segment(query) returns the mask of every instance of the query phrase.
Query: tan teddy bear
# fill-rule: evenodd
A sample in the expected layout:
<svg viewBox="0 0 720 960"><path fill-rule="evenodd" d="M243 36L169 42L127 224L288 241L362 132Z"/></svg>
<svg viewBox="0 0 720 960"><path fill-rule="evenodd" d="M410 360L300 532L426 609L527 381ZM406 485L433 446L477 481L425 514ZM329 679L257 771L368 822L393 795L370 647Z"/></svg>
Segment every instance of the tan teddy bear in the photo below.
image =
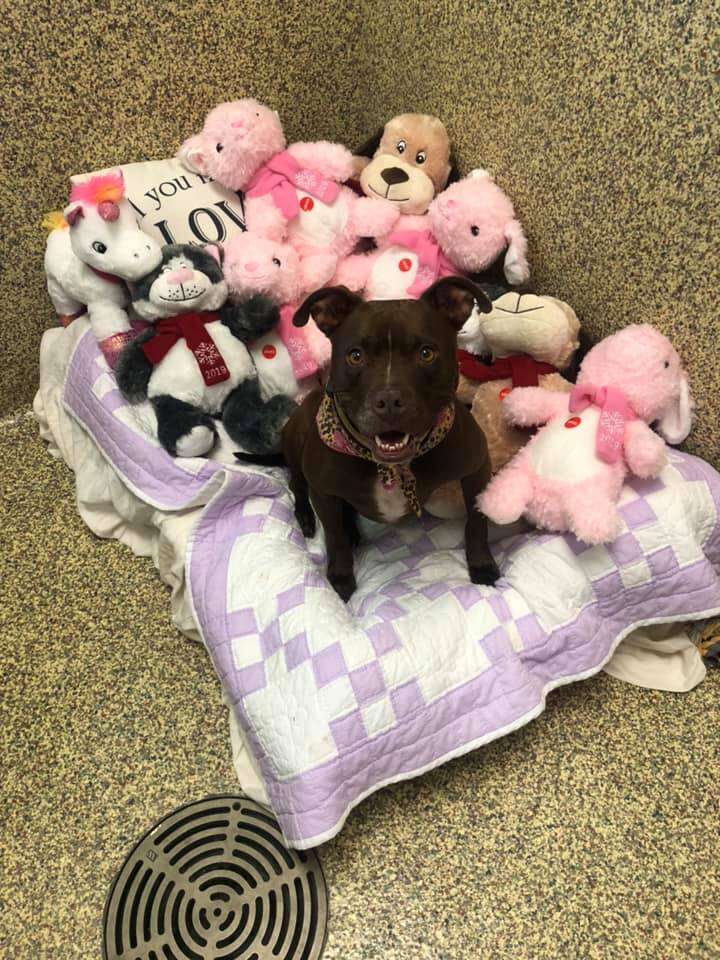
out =
<svg viewBox="0 0 720 960"><path fill-rule="evenodd" d="M573 308L556 298L526 293L509 292L494 300L492 313L484 314L475 311L458 336L459 387L456 395L467 405L486 436L493 474L500 470L529 439L529 432L509 425L502 416L502 400L514 387L539 385L549 390L570 392L572 385L558 372L568 367L578 346L579 322ZM445 518L461 517L466 513L459 483L451 483L438 489L426 506L430 513ZM483 362L479 357L489 355L491 363Z"/></svg>

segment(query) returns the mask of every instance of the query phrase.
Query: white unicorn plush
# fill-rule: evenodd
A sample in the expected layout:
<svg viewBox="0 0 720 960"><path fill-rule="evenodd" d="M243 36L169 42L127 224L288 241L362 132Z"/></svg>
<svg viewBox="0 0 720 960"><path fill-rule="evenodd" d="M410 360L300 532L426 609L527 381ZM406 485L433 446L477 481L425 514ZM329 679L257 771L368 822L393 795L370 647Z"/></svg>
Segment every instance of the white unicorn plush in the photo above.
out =
<svg viewBox="0 0 720 960"><path fill-rule="evenodd" d="M138 280L153 270L161 261L161 250L156 241L141 230L129 202L125 198L124 181L121 171L98 175L72 186L68 205L62 215L51 215L45 223L52 228L47 241L45 259L48 292L61 323L66 325L87 310L91 327L110 366L114 366L121 349L134 336L126 309L131 299L125 282Z"/></svg>

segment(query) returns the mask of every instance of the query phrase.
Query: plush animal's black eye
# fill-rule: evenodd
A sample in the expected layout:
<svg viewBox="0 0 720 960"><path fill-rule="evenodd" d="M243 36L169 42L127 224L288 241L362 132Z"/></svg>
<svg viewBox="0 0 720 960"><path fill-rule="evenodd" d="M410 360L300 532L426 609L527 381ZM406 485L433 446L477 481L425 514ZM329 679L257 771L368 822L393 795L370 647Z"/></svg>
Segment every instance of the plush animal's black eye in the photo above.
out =
<svg viewBox="0 0 720 960"><path fill-rule="evenodd" d="M664 363L664 367L667 368L670 366L670 363L667 359Z"/></svg>
<svg viewBox="0 0 720 960"><path fill-rule="evenodd" d="M217 143L216 146L216 152L220 153L223 149L223 144L219 143Z"/></svg>
<svg viewBox="0 0 720 960"><path fill-rule="evenodd" d="M351 348L346 355L346 360L349 365L358 366L363 363L364 357L363 351L359 348Z"/></svg>
<svg viewBox="0 0 720 960"><path fill-rule="evenodd" d="M104 254L107 250L107 246L103 243L99 241L95 241L92 245L92 249L96 251L96 252L100 254Z"/></svg>
<svg viewBox="0 0 720 960"><path fill-rule="evenodd" d="M417 154L415 159L417 164L419 165L423 164L426 160L426 153L423 151L419 151Z"/></svg>
<svg viewBox="0 0 720 960"><path fill-rule="evenodd" d="M281 261L278 258L274 257L272 259L273 264L274 264L278 267L282 266L281 265Z"/></svg>
<svg viewBox="0 0 720 960"><path fill-rule="evenodd" d="M423 345L419 351L419 357L422 363L428 364L434 361L437 356L437 351L433 348L427 345Z"/></svg>
<svg viewBox="0 0 720 960"><path fill-rule="evenodd" d="M480 231L479 232L479 227L475 225L472 225L470 229L471 229L471 234L474 236L478 236Z"/></svg>
<svg viewBox="0 0 720 960"><path fill-rule="evenodd" d="M406 141L404 140L399 140L396 146L397 152L403 154L406 148Z"/></svg>

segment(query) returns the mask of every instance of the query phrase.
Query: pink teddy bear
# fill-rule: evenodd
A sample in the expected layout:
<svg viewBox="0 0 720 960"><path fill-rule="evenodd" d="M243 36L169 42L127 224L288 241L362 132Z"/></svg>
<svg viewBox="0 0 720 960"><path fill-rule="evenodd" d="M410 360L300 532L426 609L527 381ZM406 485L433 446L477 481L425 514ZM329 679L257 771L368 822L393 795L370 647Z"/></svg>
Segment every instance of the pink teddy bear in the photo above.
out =
<svg viewBox="0 0 720 960"><path fill-rule="evenodd" d="M391 233L384 238L374 253L347 257L340 267L334 281L356 291L363 291L367 299L416 299L437 280L445 276L466 273L479 273L487 268L504 252L504 275L510 284L517 285L528 279L530 271L526 256L527 241L511 202L486 171L476 169L466 178L451 185L433 200L426 214L418 216L401 216Z"/></svg>
<svg viewBox="0 0 720 960"><path fill-rule="evenodd" d="M656 477L666 463L666 444L648 425L655 421L668 443L682 443L691 429L693 405L687 378L679 357L667 338L649 324L629 326L603 340L586 355L571 394L551 392L535 387L514 389L502 402L507 420L523 428L545 424L536 435L491 482L478 500L478 508L499 525L515 522L523 514L539 527L555 531L570 530L580 540L592 545L612 541L621 532L622 522L616 506L628 470L642 478Z"/></svg>
<svg viewBox="0 0 720 960"><path fill-rule="evenodd" d="M391 229L399 214L393 206L381 200L358 196L342 183L353 176L353 156L343 145L322 141L287 145L278 114L252 98L220 104L208 114L201 132L185 140L177 156L188 167L212 178L229 188L245 193L246 226L250 232L276 240L289 239L300 256L304 281L308 289L317 289L329 281L335 272L339 261L353 250L360 237L380 237Z"/></svg>
<svg viewBox="0 0 720 960"><path fill-rule="evenodd" d="M291 244L257 236L246 231L233 237L224 247L223 270L230 294L234 299L243 300L260 293L280 304L280 321L277 328L256 341L250 348L259 376L261 393L265 400L279 392L296 400L318 383L318 374L330 360L330 342L311 319L303 329L292 326L292 317L305 291L299 255Z"/></svg>

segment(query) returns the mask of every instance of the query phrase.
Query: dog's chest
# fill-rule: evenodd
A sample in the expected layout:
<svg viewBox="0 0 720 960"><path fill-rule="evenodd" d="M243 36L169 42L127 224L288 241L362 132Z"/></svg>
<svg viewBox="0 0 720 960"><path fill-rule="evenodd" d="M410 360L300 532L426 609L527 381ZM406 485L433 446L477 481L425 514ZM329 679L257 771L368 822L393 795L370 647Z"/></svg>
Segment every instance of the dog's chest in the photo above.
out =
<svg viewBox="0 0 720 960"><path fill-rule="evenodd" d="M419 264L417 253L400 246L392 246L379 254L373 265L367 287L368 296L372 299L384 300L389 299L406 299L408 290L416 278Z"/></svg>
<svg viewBox="0 0 720 960"><path fill-rule="evenodd" d="M331 245L337 236L343 232L347 223L349 210L347 198L342 194L331 204L327 204L301 190L296 190L299 206L298 215L288 224L288 233L291 239L295 239L313 246L324 246Z"/></svg>
<svg viewBox="0 0 720 960"><path fill-rule="evenodd" d="M210 412L218 412L231 391L242 382L255 374L253 362L245 345L232 334L227 326L218 320L207 324L205 328L220 354L230 375L228 379L210 385L206 384L195 356L184 339L178 340L153 370L148 386L148 397L169 395Z"/></svg>
<svg viewBox="0 0 720 960"><path fill-rule="evenodd" d="M398 483L391 486L385 486L379 475L375 481L373 495L374 503L377 514L383 522L390 523L397 522L409 513L409 506L406 498Z"/></svg>

